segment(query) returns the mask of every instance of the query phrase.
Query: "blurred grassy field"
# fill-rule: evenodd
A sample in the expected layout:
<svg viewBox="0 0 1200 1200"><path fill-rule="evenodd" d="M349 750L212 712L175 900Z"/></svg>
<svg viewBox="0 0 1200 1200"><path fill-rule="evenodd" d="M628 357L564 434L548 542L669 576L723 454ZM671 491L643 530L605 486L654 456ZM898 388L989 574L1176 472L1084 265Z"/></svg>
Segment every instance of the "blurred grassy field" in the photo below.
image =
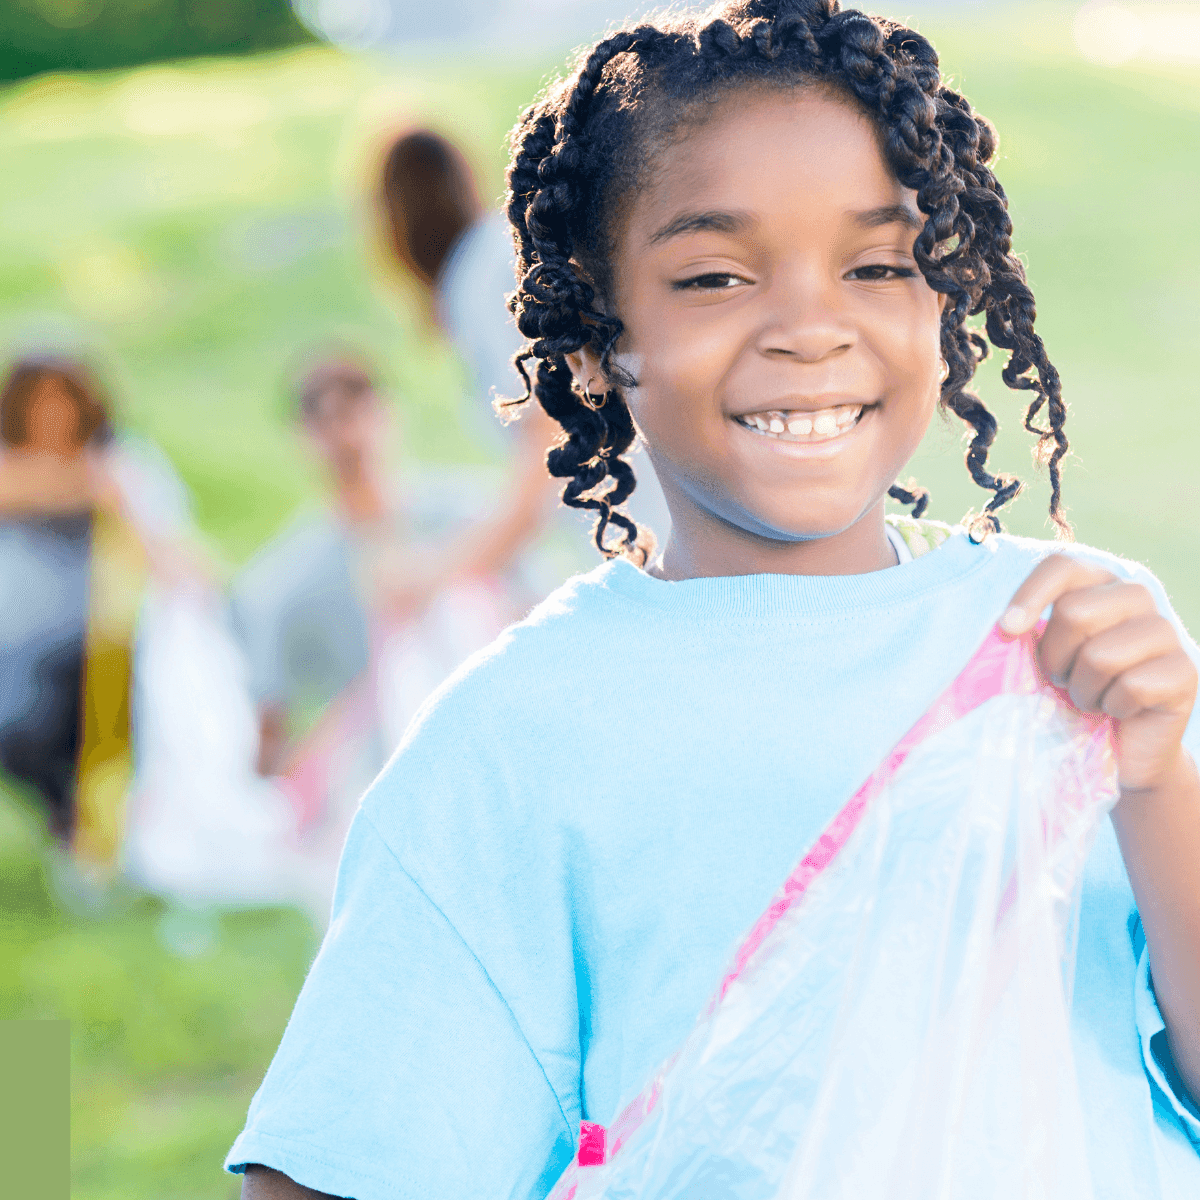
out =
<svg viewBox="0 0 1200 1200"><path fill-rule="evenodd" d="M313 490L311 467L288 428L281 384L299 352L333 335L356 342L378 357L398 401L411 453L430 461L483 457L464 429L460 373L376 262L365 176L383 129L429 120L459 140L479 163L488 195L500 194L503 134L542 79L544 64L386 62L309 49L260 59L149 68L115 75L47 77L0 92L0 346L84 344L107 361L127 423L161 443L194 491L200 523L229 565L243 562ZM971 23L931 28L960 85L1001 130L1004 180L1039 301L1039 325L1066 382L1074 450L1066 493L1081 539L1148 562L1163 579L1186 621L1200 629L1199 406L1191 349L1200 300L1200 227L1195 220L1200 72L1141 64L1112 69L1086 66L1070 47L1068 11L1037 9L1017 18L972 13ZM133 895L90 915L62 907L47 879L54 862L24 807L0 796L0 1016L69 1016L74 1023L74 1194L77 1200L218 1200L237 1191L217 1168L277 1039L316 942L303 917L269 910L200 923ZM934 429L913 469L934 491L932 514L954 520L979 500L962 467L958 431ZM999 462L1033 476L1015 405L989 368L983 390L1005 422ZM1018 531L1042 534L1046 485L1036 479L1011 519Z"/></svg>

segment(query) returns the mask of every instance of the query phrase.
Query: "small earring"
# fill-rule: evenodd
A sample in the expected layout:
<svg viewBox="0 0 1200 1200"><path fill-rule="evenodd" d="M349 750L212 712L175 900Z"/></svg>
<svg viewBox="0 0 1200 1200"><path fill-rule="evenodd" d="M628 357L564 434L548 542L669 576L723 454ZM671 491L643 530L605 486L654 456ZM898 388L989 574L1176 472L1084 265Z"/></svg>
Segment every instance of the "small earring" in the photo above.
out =
<svg viewBox="0 0 1200 1200"><path fill-rule="evenodd" d="M591 410L596 411L603 407L607 398L607 393L602 393L597 396L592 393L590 389L593 380L596 376L591 376L584 387L583 402Z"/></svg>
<svg viewBox="0 0 1200 1200"><path fill-rule="evenodd" d="M941 362L941 367L939 373L939 383L944 383L948 377L950 372L950 367L946 360L942 357Z"/></svg>

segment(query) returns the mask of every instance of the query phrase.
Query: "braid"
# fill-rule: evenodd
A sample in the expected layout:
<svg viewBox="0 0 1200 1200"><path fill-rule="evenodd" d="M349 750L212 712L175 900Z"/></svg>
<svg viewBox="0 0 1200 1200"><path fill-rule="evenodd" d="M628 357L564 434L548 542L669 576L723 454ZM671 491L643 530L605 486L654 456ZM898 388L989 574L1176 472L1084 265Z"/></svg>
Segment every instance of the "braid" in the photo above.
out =
<svg viewBox="0 0 1200 1200"><path fill-rule="evenodd" d="M837 6L837 0L729 0L713 19L683 18L616 33L593 47L568 81L555 86L526 114L513 133L508 212L516 240L518 287L508 302L529 345L515 360L526 391L513 405L535 398L563 429L546 462L552 475L566 480L563 503L596 512L595 543L604 555L626 553L644 562L652 542L620 508L636 485L626 457L637 434L621 389L637 384L613 359L624 326L597 298L611 294L611 217L619 200L641 181L656 135L668 134L721 90L759 82L812 80L840 89L874 120L890 165L902 185L914 191L926 223L914 242L914 257L931 288L945 296L940 340L947 371L940 403L973 431L965 456L971 478L992 496L970 525L973 538L1001 528L997 512L1021 491L1019 479L987 470L998 423L969 385L992 344L1010 353L1001 377L1011 390L1032 392L1023 423L1038 439L1035 455L1048 469L1051 491L1049 510L1060 536L1071 536L1061 505L1061 463L1068 450L1060 379L1034 329L1035 304L1020 261L1012 252L1012 225L1003 188L987 165L997 150L995 131L962 97L942 84L936 50L912 29ZM565 360L586 347L599 357L603 393L579 388ZM921 515L929 502L925 489L895 484L888 494ZM983 313L986 338L966 323ZM1047 424L1034 424L1044 407Z"/></svg>
<svg viewBox="0 0 1200 1200"><path fill-rule="evenodd" d="M887 133L887 153L901 183L917 191L918 206L928 219L913 249L929 285L948 296L942 322L942 353L949 369L942 390L942 404L973 429L965 460L973 481L994 494L971 526L973 538L1001 529L997 511L1017 496L1022 485L1014 476L989 473L986 460L999 428L995 417L968 385L989 349L986 339L966 327L967 317L986 312L985 327L992 344L1011 352L1002 377L1009 388L1034 391L1024 426L1039 436L1038 455L1048 464L1051 486L1049 513L1062 537L1072 533L1061 511L1060 463L1068 448L1063 428L1066 415L1058 375L1033 327L1035 309L1022 264L1011 251L1012 224L1002 186L986 164L995 153L996 139L991 125L973 113L964 97L940 85L934 48L913 31L894 26L889 29L857 13L844 12L831 19L826 29L839 28L841 65L858 100L881 118ZM1031 422L1043 404L1049 408L1050 428L1038 429ZM906 59L921 69L897 79L896 63ZM1027 375L1036 366L1037 379Z"/></svg>
<svg viewBox="0 0 1200 1200"><path fill-rule="evenodd" d="M907 486L903 486L898 483L890 486L888 494L891 498L901 503L912 507L912 516L919 519L927 509L930 497L928 490L910 481Z"/></svg>
<svg viewBox="0 0 1200 1200"><path fill-rule="evenodd" d="M520 284L509 302L521 333L533 343L515 360L527 389L523 401L535 396L545 411L561 425L564 435L546 457L551 475L569 480L562 494L563 504L597 512L594 541L603 555L626 552L644 562L653 546L626 514L615 510L635 489L633 469L620 457L631 449L636 434L629 410L617 389L607 389L598 404L579 392L565 358L588 345L599 348L603 371L609 376L611 355L623 329L620 320L596 309L594 288L573 266L572 214L580 199L577 181L588 108L607 62L639 43L659 36L653 27L645 26L610 37L591 50L558 112L532 110L520 129L509 179L509 216L515 230ZM539 358L536 382L530 381L525 362ZM611 524L621 531L612 546L604 538ZM602 489L610 475L614 485Z"/></svg>

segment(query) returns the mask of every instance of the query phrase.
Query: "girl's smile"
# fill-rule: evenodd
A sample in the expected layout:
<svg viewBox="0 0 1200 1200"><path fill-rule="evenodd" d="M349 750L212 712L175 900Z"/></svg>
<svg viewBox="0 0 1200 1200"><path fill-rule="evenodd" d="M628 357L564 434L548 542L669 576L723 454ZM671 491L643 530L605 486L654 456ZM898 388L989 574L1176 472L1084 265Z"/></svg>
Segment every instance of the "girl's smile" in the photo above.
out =
<svg viewBox="0 0 1200 1200"><path fill-rule="evenodd" d="M875 127L851 102L828 90L810 87L771 93L750 89L732 93L656 154L648 185L638 192L615 235L613 306L624 325L619 361L637 362L636 385L622 390L661 479L675 525L661 567L667 576L722 573L858 573L894 563L882 521L884 497L919 444L938 399L941 301L917 268L911 251L924 219L883 158ZM593 353L576 356L581 381L599 370Z"/></svg>
<svg viewBox="0 0 1200 1200"><path fill-rule="evenodd" d="M846 436L856 428L862 418L873 406L847 397L822 397L823 405L816 408L781 404L777 407L734 416L735 422L751 432L788 446L827 446L837 442L835 453L846 443Z"/></svg>

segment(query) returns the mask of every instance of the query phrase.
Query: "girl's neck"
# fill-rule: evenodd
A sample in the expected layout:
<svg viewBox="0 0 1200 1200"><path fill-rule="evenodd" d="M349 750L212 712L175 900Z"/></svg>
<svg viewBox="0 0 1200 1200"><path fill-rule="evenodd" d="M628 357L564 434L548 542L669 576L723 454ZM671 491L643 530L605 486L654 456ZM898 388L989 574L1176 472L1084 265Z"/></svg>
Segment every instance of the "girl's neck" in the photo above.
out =
<svg viewBox="0 0 1200 1200"><path fill-rule="evenodd" d="M824 576L865 574L897 565L896 554L887 535L884 522L884 505L882 500L847 529L831 535L804 541L784 541L756 536L707 514L702 517L694 511L673 526L660 562L650 572L658 577L674 581L696 578L766 574L819 575Z"/></svg>

